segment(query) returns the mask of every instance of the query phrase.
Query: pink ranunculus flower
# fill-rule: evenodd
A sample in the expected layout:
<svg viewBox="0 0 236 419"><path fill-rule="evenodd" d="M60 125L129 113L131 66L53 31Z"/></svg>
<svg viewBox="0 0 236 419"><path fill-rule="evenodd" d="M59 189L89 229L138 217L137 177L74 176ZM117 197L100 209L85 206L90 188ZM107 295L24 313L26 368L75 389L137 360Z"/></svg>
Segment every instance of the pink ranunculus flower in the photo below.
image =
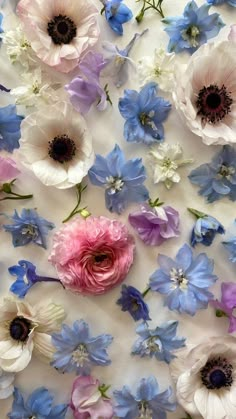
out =
<svg viewBox="0 0 236 419"><path fill-rule="evenodd" d="M234 42L236 42L236 24L232 24L230 27L230 32L228 36L228 40Z"/></svg>
<svg viewBox="0 0 236 419"><path fill-rule="evenodd" d="M97 419L111 419L113 416L113 408L110 399L106 398L103 393L101 384L98 380L91 376L80 376L74 381L72 390L70 407L73 411L74 419L90 419L88 418Z"/></svg>
<svg viewBox="0 0 236 419"><path fill-rule="evenodd" d="M6 181L14 178L20 174L20 172L16 166L16 164L14 160L10 158L5 158L1 156L0 157L0 182Z"/></svg>
<svg viewBox="0 0 236 419"><path fill-rule="evenodd" d="M87 49L91 47L97 42L100 32L97 20L98 11L91 0L26 0L22 0L18 3L17 12L19 17L23 25L23 29L32 48L36 54L43 62L61 72L67 73L74 69L78 63L79 58Z"/></svg>
<svg viewBox="0 0 236 419"><path fill-rule="evenodd" d="M55 234L53 247L49 260L56 268L59 278L66 289L69 289L74 292L86 295L91 294L95 295L99 294L103 294L124 280L133 262L134 248L134 241L126 226L119 221L100 216L101 217L90 217L86 219L77 218L69 222L64 226Z"/></svg>
<svg viewBox="0 0 236 419"><path fill-rule="evenodd" d="M236 283L230 282L223 282L221 285L221 301L215 300L211 300L211 305L217 309L216 316L221 317L225 316L229 318L229 324L228 333L232 333L236 331L236 316L234 312L234 309L236 309Z"/></svg>
<svg viewBox="0 0 236 419"><path fill-rule="evenodd" d="M147 245L157 246L162 244L166 240L180 235L179 226L180 221L179 218L179 213L173 208L169 206L155 206L153 207L147 204L142 204L139 210L130 214L129 215L129 221L132 226L137 232L142 241Z"/></svg>

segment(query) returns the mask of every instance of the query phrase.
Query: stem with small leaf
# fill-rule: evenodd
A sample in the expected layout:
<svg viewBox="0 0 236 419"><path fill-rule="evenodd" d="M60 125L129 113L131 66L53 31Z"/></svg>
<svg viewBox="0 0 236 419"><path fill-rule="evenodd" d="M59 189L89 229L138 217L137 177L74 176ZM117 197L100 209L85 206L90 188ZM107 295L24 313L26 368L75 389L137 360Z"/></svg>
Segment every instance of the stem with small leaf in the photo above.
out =
<svg viewBox="0 0 236 419"><path fill-rule="evenodd" d="M187 208L187 210L197 218L197 219L206 217L207 214L204 213L195 209L191 208Z"/></svg>
<svg viewBox="0 0 236 419"><path fill-rule="evenodd" d="M86 218L92 214L87 210L87 207L79 208L81 201L83 191L87 188L87 185L84 186L83 187L81 183L74 186L76 187L77 203L76 205L67 218L65 218L62 222L64 223L70 220L74 215L79 214L84 218Z"/></svg>
<svg viewBox="0 0 236 419"><path fill-rule="evenodd" d="M11 195L0 199L0 201L9 200L20 200L29 199L33 197L33 194L23 195L16 193L12 191L12 186L13 186L16 179L13 179L12 181L8 183L4 183L1 188L1 192L3 192L8 195Z"/></svg>
<svg viewBox="0 0 236 419"><path fill-rule="evenodd" d="M165 17L162 8L162 4L164 0L158 0L157 4L156 5L155 0L143 0L143 6L139 13L135 18L138 23L139 23L143 20L145 12L150 9L153 9L160 14L160 15L163 19Z"/></svg>
<svg viewBox="0 0 236 419"><path fill-rule="evenodd" d="M149 286L142 294L143 298L146 296L151 289Z"/></svg>

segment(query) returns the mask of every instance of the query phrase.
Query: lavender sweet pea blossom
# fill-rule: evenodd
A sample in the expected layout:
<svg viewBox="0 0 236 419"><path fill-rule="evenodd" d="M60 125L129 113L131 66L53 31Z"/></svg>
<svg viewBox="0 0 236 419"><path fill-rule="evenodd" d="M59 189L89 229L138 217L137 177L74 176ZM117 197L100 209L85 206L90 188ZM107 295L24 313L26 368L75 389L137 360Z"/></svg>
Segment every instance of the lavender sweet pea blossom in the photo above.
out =
<svg viewBox="0 0 236 419"><path fill-rule="evenodd" d="M105 90L101 87L99 79L101 71L105 65L105 62L102 55L94 52L93 51L89 51L82 60L79 64L79 69L81 73L81 76L77 76L67 85L65 87L70 96L70 100L75 109L82 114L86 114L90 109L95 102L97 109L101 111L105 109L107 104L107 96Z"/></svg>
<svg viewBox="0 0 236 419"><path fill-rule="evenodd" d="M179 213L173 208L169 206L153 206L153 207L149 204L141 204L139 210L129 214L129 221L132 226L137 232L142 241L147 245L156 246L160 245L166 240L170 238L177 237L180 235L179 226Z"/></svg>
<svg viewBox="0 0 236 419"><path fill-rule="evenodd" d="M120 49L115 45L107 41L103 42L102 46L104 51L104 56L106 64L105 68L103 69L102 74L111 78L113 82L116 87L120 87L127 82L129 75L129 69L131 66L134 67L133 61L129 58L129 54L134 45L136 41L148 31L148 28L141 33L136 33L131 40L124 49Z"/></svg>
<svg viewBox="0 0 236 419"><path fill-rule="evenodd" d="M230 321L228 332L232 333L236 331L236 315L234 314L234 310L236 307L236 283L230 282L223 282L221 285L221 301L215 300L211 301L211 305L216 308L216 316L219 317L223 317L225 316L229 318L229 323Z"/></svg>

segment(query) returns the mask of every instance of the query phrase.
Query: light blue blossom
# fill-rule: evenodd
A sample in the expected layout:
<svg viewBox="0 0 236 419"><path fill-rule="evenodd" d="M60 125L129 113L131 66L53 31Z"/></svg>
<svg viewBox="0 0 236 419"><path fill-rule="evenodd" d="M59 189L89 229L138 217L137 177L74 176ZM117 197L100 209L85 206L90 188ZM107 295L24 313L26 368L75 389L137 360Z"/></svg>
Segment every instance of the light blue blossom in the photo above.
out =
<svg viewBox="0 0 236 419"><path fill-rule="evenodd" d="M45 236L49 233L47 232L55 227L54 224L39 216L36 210L32 209L22 209L21 215L18 214L17 210L15 210L13 216L9 217L14 223L7 225L3 225L4 229L12 234L12 242L14 247L24 246L32 242L33 243L46 249L46 241Z"/></svg>
<svg viewBox="0 0 236 419"><path fill-rule="evenodd" d="M225 25L217 12L210 15L207 15L211 6L206 4L198 7L195 1L191 0L186 6L184 10L183 16L165 18L161 21L168 25L165 29L170 38L168 46L168 51L177 53L185 50L192 54L192 53L198 49L200 45L206 43L208 39L215 37L219 32L221 28Z"/></svg>
<svg viewBox="0 0 236 419"><path fill-rule="evenodd" d="M236 150L232 146L226 145L215 155L210 163L202 164L202 165L190 172L189 178L192 183L200 186L199 194L207 198L207 201L211 203L224 197L224 196L228 196L230 200L235 201L236 199Z"/></svg>
<svg viewBox="0 0 236 419"><path fill-rule="evenodd" d="M124 127L124 137L129 142L134 142L143 143L149 145L160 141L164 139L164 129L162 123L166 120L171 108L171 104L167 101L157 95L157 84L153 82L150 82L143 87L140 92L128 89L124 91L124 97L119 99L119 109L121 114L126 120Z"/></svg>
<svg viewBox="0 0 236 419"><path fill-rule="evenodd" d="M176 356L172 354L172 351L185 346L185 338L176 338L176 334L178 323L178 321L168 321L168 322L159 327L158 326L154 329L150 329L146 322L140 323L136 329L136 333L140 336L134 344L132 350L132 355L138 355L142 357L154 357L159 360L168 363Z"/></svg>
<svg viewBox="0 0 236 419"><path fill-rule="evenodd" d="M1 25L2 25L3 17L2 13L0 13L0 34L4 32ZM0 37L0 43L1 41L1 35Z"/></svg>
<svg viewBox="0 0 236 419"><path fill-rule="evenodd" d="M19 148L19 140L21 135L20 131L20 127L23 116L17 115L16 110L16 106L12 105L8 105L8 106L0 108L0 150L5 150L11 153L14 149Z"/></svg>
<svg viewBox="0 0 236 419"><path fill-rule="evenodd" d="M10 291L15 294L20 298L24 298L28 291L38 282L60 282L60 280L55 278L40 276L36 274L36 266L30 262L26 260L18 260L18 265L14 265L8 268L9 273L13 276L17 277L16 281L10 286Z"/></svg>
<svg viewBox="0 0 236 419"><path fill-rule="evenodd" d="M103 71L103 75L107 75L112 79L115 86L120 87L127 82L129 75L129 69L132 65L134 67L132 60L129 58L129 54L137 39L138 39L148 31L148 28L140 34L136 33L131 40L124 49L120 49L115 45L108 41L104 41L102 45L104 52L104 56L106 63L105 69Z"/></svg>
<svg viewBox="0 0 236 419"><path fill-rule="evenodd" d="M226 241L222 242L224 246L229 253L230 255L229 260L233 262L234 264L236 261L236 236L233 237Z"/></svg>
<svg viewBox="0 0 236 419"><path fill-rule="evenodd" d="M89 375L91 370L92 366L96 365L105 366L109 365L111 362L105 349L111 344L113 337L108 334L103 334L96 337L91 337L88 324L82 320L78 321L75 321L71 329L66 323L62 327L61 333L54 333L52 336L52 342L57 350L54 355L54 358L51 365L61 372L70 372L75 371L77 375Z"/></svg>
<svg viewBox="0 0 236 419"><path fill-rule="evenodd" d="M46 419L64 419L68 408L68 404L62 404L52 407L53 397L51 393L44 387L40 387L34 391L28 398L26 402L25 402L23 397L18 388L15 388L13 395L14 398L11 412L7 416L11 419L27 419L31 418Z"/></svg>
<svg viewBox="0 0 236 419"><path fill-rule="evenodd" d="M142 159L140 158L133 159L126 161L123 153L119 146L116 144L114 148L105 158L100 155L96 155L95 163L88 172L89 178L92 184L105 187L105 198L106 206L109 211L118 213L119 214L132 202L141 202L145 201L150 197L147 188L142 184L146 179L146 171L142 163Z"/></svg>
<svg viewBox="0 0 236 419"><path fill-rule="evenodd" d="M122 2L124 0L101 0L101 1L104 6L105 16L108 23L110 27L115 33L119 35L123 35L123 23L125 23L132 19L133 15L131 10Z"/></svg>
<svg viewBox="0 0 236 419"><path fill-rule="evenodd" d="M224 4L224 3L234 7L236 7L236 0L207 0L207 2L208 4L217 6L218 5Z"/></svg>
<svg viewBox="0 0 236 419"><path fill-rule="evenodd" d="M166 411L174 411L176 408L176 403L169 400L173 393L171 386L166 391L160 392L158 382L154 376L149 376L151 377L141 379L135 395L128 386L124 386L120 391L117 390L113 392L116 402L114 409L115 414L118 418L131 419L143 418L166 419Z"/></svg>
<svg viewBox="0 0 236 419"><path fill-rule="evenodd" d="M210 246L215 238L216 234L224 234L225 230L222 224L215 218L192 208L187 208L191 213L197 217L197 220L192 230L191 235L190 242L193 247L197 244L200 243L206 246Z"/></svg>
<svg viewBox="0 0 236 419"><path fill-rule="evenodd" d="M190 247L186 244L181 247L176 256L176 259L174 260L167 256L160 254L158 256L158 263L160 268L155 271L150 278L150 286L152 290L160 293L166 295L165 302L164 304L171 310L175 310L181 313L185 312L193 316L197 310L207 308L209 299L213 299L213 294L208 291L208 288L215 283L218 278L213 273L214 262L204 253L199 254L196 258L193 257L193 253Z"/></svg>

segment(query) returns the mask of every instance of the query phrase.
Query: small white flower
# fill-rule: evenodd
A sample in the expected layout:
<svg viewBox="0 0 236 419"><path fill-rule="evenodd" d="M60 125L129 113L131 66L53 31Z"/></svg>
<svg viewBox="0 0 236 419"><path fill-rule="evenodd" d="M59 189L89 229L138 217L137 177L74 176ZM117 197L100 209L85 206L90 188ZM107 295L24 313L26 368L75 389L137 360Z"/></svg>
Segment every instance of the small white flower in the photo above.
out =
<svg viewBox="0 0 236 419"><path fill-rule="evenodd" d="M56 105L42 107L39 111L32 113L23 120L21 127L20 152L19 152L22 163L27 167L47 186L54 186L61 189L72 187L81 182L88 172L94 161L94 153L92 145L92 139L87 127L86 122L82 116L73 109L72 105L65 102L58 102Z"/></svg>
<svg viewBox="0 0 236 419"><path fill-rule="evenodd" d="M38 106L42 104L47 104L59 101L59 97L56 92L53 88L52 82L49 77L42 73L41 69L38 68L31 73L23 73L22 78L23 84L17 88L11 89L10 94L14 96L17 105L34 106ZM55 87L59 87L59 83L54 83Z"/></svg>
<svg viewBox="0 0 236 419"><path fill-rule="evenodd" d="M2 38L3 42L6 46L6 51L9 58L13 64L19 63L28 69L30 66L35 65L36 61L36 57L31 47L30 43L25 36L25 35L20 24L16 29L7 31L2 34Z"/></svg>
<svg viewBox="0 0 236 419"><path fill-rule="evenodd" d="M14 390L13 381L14 383L15 374L6 372L0 368L0 400L3 399L5 399L11 396Z"/></svg>
<svg viewBox="0 0 236 419"><path fill-rule="evenodd" d="M174 75L174 65L175 53L166 53L163 48L158 50L155 50L153 56L146 56L141 59L138 64L138 72L141 85L142 86L151 81L156 82L163 91L171 91L173 87Z"/></svg>
<svg viewBox="0 0 236 419"><path fill-rule="evenodd" d="M37 355L45 359L46 362L50 361L55 350L51 342L51 333L59 329L65 316L63 308L59 305L53 303L35 304L33 308L28 302L9 297L3 300L0 305L0 368L8 372L15 372L22 371L29 364L33 352Z"/></svg>
<svg viewBox="0 0 236 419"><path fill-rule="evenodd" d="M189 159L185 160L182 159L183 153L182 147L178 144L171 145L167 143L161 143L157 148L153 148L149 153L150 159L150 163L152 167L153 171L153 177L154 183L164 182L167 189L170 189L173 183L178 183L181 179L180 174L176 171L179 167L193 162L193 159Z"/></svg>
<svg viewBox="0 0 236 419"><path fill-rule="evenodd" d="M172 377L176 383L176 393L178 401L185 411L194 417L201 417L205 419L236 419L236 339L236 337L228 336L210 337L207 341L196 346L190 345L175 352L176 357L172 362L170 366L170 370Z"/></svg>

